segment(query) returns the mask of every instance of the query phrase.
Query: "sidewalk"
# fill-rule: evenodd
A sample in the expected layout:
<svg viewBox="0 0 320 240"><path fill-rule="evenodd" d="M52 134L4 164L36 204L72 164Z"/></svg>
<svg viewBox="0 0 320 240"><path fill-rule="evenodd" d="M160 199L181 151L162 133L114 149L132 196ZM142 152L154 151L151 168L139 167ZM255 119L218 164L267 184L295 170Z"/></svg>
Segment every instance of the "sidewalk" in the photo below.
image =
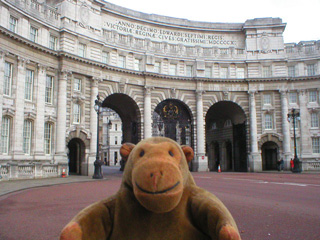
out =
<svg viewBox="0 0 320 240"><path fill-rule="evenodd" d="M94 179L92 179L92 176L84 176L72 175L65 178L50 178L34 179L24 180L4 181L0 181L0 197L4 195L18 191L27 189L31 188L48 186L60 184L64 184L80 182L96 181L100 181L106 179L106 178L100 180Z"/></svg>

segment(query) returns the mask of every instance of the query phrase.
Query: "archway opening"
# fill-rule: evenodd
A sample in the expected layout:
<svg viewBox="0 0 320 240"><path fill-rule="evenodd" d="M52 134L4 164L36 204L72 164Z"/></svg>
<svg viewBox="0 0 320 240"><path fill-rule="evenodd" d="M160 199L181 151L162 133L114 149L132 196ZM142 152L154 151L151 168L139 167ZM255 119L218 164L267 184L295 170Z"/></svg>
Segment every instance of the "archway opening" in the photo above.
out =
<svg viewBox="0 0 320 240"><path fill-rule="evenodd" d="M246 116L242 108L235 103L228 101L222 101L211 106L206 116L206 140L208 146L214 149L208 149L209 170L217 170L218 165L219 163L222 171L247 171L247 150L246 127ZM219 156L215 155L218 150ZM208 144L213 142L216 144Z"/></svg>
<svg viewBox="0 0 320 240"><path fill-rule="evenodd" d="M141 140L141 116L139 108L134 100L130 97L124 94L117 93L109 96L105 98L103 102L102 107L106 107L113 110L120 116L122 124L122 142L130 142L136 144Z"/></svg>
<svg viewBox="0 0 320 240"><path fill-rule="evenodd" d="M279 147L278 146L275 142L269 141L263 144L261 148L262 154L262 160L263 170L277 170L277 163L279 151Z"/></svg>
<svg viewBox="0 0 320 240"><path fill-rule="evenodd" d="M193 147L193 133L192 118L190 109L182 102L177 100L169 99L163 101L157 105L153 114L152 133L153 136L162 136L170 138L176 141L182 145L188 145Z"/></svg>
<svg viewBox="0 0 320 240"><path fill-rule="evenodd" d="M69 174L74 174L81 175L81 165L83 161L84 163L85 153L85 145L83 141L81 139L77 138L74 138L70 140L68 144L68 158L69 164L68 162L69 168Z"/></svg>

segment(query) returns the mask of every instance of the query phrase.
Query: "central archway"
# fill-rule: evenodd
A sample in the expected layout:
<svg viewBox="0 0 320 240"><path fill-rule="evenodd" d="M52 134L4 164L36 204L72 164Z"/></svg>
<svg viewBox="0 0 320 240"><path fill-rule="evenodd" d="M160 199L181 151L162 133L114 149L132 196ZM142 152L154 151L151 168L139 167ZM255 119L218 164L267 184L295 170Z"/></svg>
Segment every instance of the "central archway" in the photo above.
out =
<svg viewBox="0 0 320 240"><path fill-rule="evenodd" d="M221 101L211 106L206 115L206 140L208 159L208 166L211 171L217 170L219 164L222 171L247 171L247 150L246 127L246 116L242 108L236 103L229 101Z"/></svg>
<svg viewBox="0 0 320 240"><path fill-rule="evenodd" d="M182 102L178 100L172 99L167 99L158 104L153 114L152 135L155 136L164 136L172 139L176 141L182 145L188 145L193 147L193 134L192 117L190 109Z"/></svg>
<svg viewBox="0 0 320 240"><path fill-rule="evenodd" d="M83 174L82 171L82 163L84 162L85 154L85 145L83 141L79 138L74 138L70 140L68 144L68 148L69 152L68 151L68 156L69 164L68 162L69 168L69 174L75 174L79 175Z"/></svg>
<svg viewBox="0 0 320 240"><path fill-rule="evenodd" d="M141 140L141 114L139 108L136 103L132 98L125 94L120 93L116 93L109 96L105 98L103 102L102 107L106 107L111 109L115 111L120 117L122 122L122 134L123 132L122 142L130 142L136 144Z"/></svg>

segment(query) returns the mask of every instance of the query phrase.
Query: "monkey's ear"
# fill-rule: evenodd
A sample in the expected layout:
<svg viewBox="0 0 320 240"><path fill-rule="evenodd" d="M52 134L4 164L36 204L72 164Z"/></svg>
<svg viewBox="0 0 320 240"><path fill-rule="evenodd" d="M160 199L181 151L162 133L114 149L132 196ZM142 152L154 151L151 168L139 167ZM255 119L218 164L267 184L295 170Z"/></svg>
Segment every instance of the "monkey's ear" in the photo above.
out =
<svg viewBox="0 0 320 240"><path fill-rule="evenodd" d="M127 159L132 150L135 146L134 144L130 143L126 143L122 144L122 145L120 149L120 154L124 160L128 160Z"/></svg>
<svg viewBox="0 0 320 240"><path fill-rule="evenodd" d="M185 155L186 159L188 163L191 162L191 161L194 157L194 153L193 149L189 146L184 145L182 146L181 147Z"/></svg>

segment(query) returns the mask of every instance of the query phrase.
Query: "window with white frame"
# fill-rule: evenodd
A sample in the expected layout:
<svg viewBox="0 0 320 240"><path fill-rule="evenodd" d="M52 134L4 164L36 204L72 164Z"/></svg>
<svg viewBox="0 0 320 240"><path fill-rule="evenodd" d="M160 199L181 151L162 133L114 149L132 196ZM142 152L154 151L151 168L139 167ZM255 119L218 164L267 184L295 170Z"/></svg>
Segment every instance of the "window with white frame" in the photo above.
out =
<svg viewBox="0 0 320 240"><path fill-rule="evenodd" d="M320 137L316 137L312 138L312 145L313 153L320 153Z"/></svg>
<svg viewBox="0 0 320 240"><path fill-rule="evenodd" d="M53 98L53 83L54 77L52 76L47 75L46 77L46 81L45 96L45 103L50 104L52 104Z"/></svg>
<svg viewBox="0 0 320 240"><path fill-rule="evenodd" d="M25 100L27 100L32 101L33 97L32 98L33 92L34 76L34 71L30 70L27 69L26 72L25 90Z"/></svg>
<svg viewBox="0 0 320 240"><path fill-rule="evenodd" d="M115 145L119 144L118 143L118 136L115 136Z"/></svg>
<svg viewBox="0 0 320 240"><path fill-rule="evenodd" d="M193 76L193 66L191 65L187 65L186 68L186 76L191 77Z"/></svg>
<svg viewBox="0 0 320 240"><path fill-rule="evenodd" d="M225 55L227 55L229 53L229 49L227 48L221 48L220 50L220 54Z"/></svg>
<svg viewBox="0 0 320 240"><path fill-rule="evenodd" d="M316 69L315 64L308 64L307 67L307 76L312 76L316 75L315 70Z"/></svg>
<svg viewBox="0 0 320 240"><path fill-rule="evenodd" d="M236 70L236 77L241 79L245 78L245 69L240 67L239 66Z"/></svg>
<svg viewBox="0 0 320 240"><path fill-rule="evenodd" d="M30 40L33 42L37 42L38 40L38 29L32 26L30 28Z"/></svg>
<svg viewBox="0 0 320 240"><path fill-rule="evenodd" d="M296 104L297 102L297 93L295 92L290 92L289 95L289 103L292 104Z"/></svg>
<svg viewBox="0 0 320 240"><path fill-rule="evenodd" d="M272 75L271 70L271 66L263 66L262 69L262 77L266 78L267 77L271 77Z"/></svg>
<svg viewBox="0 0 320 240"><path fill-rule="evenodd" d="M205 69L205 77L210 78L212 77L212 68L208 66L206 66Z"/></svg>
<svg viewBox="0 0 320 240"><path fill-rule="evenodd" d="M221 67L220 70L220 78L227 78L228 76L228 68L226 67Z"/></svg>
<svg viewBox="0 0 320 240"><path fill-rule="evenodd" d="M154 70L156 73L160 73L161 71L161 63L159 62L155 62L154 66Z"/></svg>
<svg viewBox="0 0 320 240"><path fill-rule="evenodd" d="M46 121L44 128L44 151L47 155L52 153L52 146L53 138L53 125L51 123L47 122Z"/></svg>
<svg viewBox="0 0 320 240"><path fill-rule="evenodd" d="M57 46L58 38L52 35L50 35L49 42L49 48L53 50L57 50Z"/></svg>
<svg viewBox="0 0 320 240"><path fill-rule="evenodd" d="M126 57L121 55L119 55L118 58L118 66L122 68L125 68L126 66Z"/></svg>
<svg viewBox="0 0 320 240"><path fill-rule="evenodd" d="M314 103L317 102L317 91L309 91L309 101L310 103Z"/></svg>
<svg viewBox="0 0 320 240"><path fill-rule="evenodd" d="M15 32L13 33L17 33L17 29L18 19L12 16L10 16L9 23L9 27L10 31Z"/></svg>
<svg viewBox="0 0 320 240"><path fill-rule="evenodd" d="M11 63L5 62L4 76L3 89L3 94L9 96L11 96L12 77L12 65Z"/></svg>
<svg viewBox="0 0 320 240"><path fill-rule="evenodd" d="M81 108L80 104L76 103L74 103L73 106L73 123L78 124L81 122Z"/></svg>
<svg viewBox="0 0 320 240"><path fill-rule="evenodd" d="M81 57L86 57L86 45L81 43L79 43L78 50L78 55Z"/></svg>
<svg viewBox="0 0 320 240"><path fill-rule="evenodd" d="M170 64L169 73L171 75L177 75L177 64Z"/></svg>
<svg viewBox="0 0 320 240"><path fill-rule="evenodd" d="M10 140L11 122L11 118L7 116L3 116L2 118L1 135L1 151L3 154L7 154L9 153L10 145Z"/></svg>
<svg viewBox="0 0 320 240"><path fill-rule="evenodd" d="M139 71L141 70L141 60L139 59L134 59L134 70Z"/></svg>
<svg viewBox="0 0 320 240"><path fill-rule="evenodd" d="M82 88L81 86L82 84L82 80L78 78L74 78L74 85L73 83L74 88L73 86L74 91L76 91L80 92Z"/></svg>
<svg viewBox="0 0 320 240"><path fill-rule="evenodd" d="M29 155L31 152L31 148L32 132L33 132L32 125L32 121L30 120L24 120L23 137L23 151L24 153Z"/></svg>
<svg viewBox="0 0 320 240"><path fill-rule="evenodd" d="M272 103L272 101L271 94L264 94L263 97L263 101L264 105L271 105Z"/></svg>
<svg viewBox="0 0 320 240"><path fill-rule="evenodd" d="M296 70L295 66L288 66L288 76L291 77L295 77L296 75L296 71L294 70Z"/></svg>
<svg viewBox="0 0 320 240"><path fill-rule="evenodd" d="M312 112L311 115L311 128L319 128L319 113L315 112Z"/></svg>
<svg viewBox="0 0 320 240"><path fill-rule="evenodd" d="M265 120L264 118L265 122L264 120L265 126L265 130L269 130L273 129L273 115L271 114L267 114L269 113L265 114Z"/></svg>
<svg viewBox="0 0 320 240"><path fill-rule="evenodd" d="M107 64L108 64L109 60L109 53L105 51L102 51L102 63Z"/></svg>

